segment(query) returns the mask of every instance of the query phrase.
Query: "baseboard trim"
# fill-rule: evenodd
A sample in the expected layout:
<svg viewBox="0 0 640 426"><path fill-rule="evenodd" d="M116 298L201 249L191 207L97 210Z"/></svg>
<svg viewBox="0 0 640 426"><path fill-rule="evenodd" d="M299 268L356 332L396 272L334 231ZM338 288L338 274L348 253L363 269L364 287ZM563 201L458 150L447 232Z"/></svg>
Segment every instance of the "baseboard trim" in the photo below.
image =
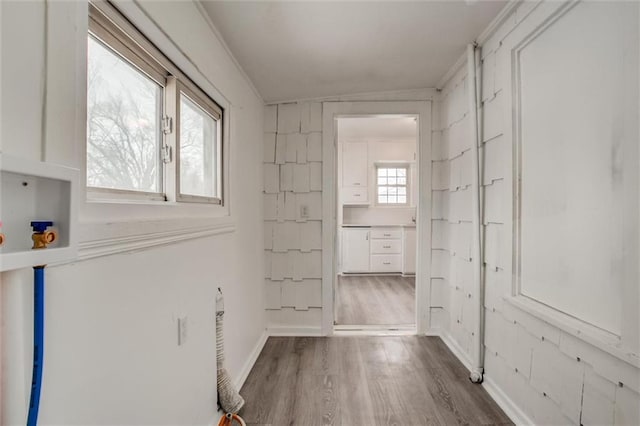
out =
<svg viewBox="0 0 640 426"><path fill-rule="evenodd" d="M321 327L310 326L308 327L300 327L278 326L272 326L267 328L267 334L270 336L285 336L306 337L310 337L323 336Z"/></svg>
<svg viewBox="0 0 640 426"><path fill-rule="evenodd" d="M447 346L453 353L462 363L469 372L473 371L472 362L468 357L452 336L448 333L444 332L445 333L440 333L440 337Z"/></svg>
<svg viewBox="0 0 640 426"><path fill-rule="evenodd" d="M497 385L490 377L485 374L482 385L487 392L515 425L535 425L535 422L520 409Z"/></svg>
<svg viewBox="0 0 640 426"><path fill-rule="evenodd" d="M235 382L236 389L240 390L244 384L260 354L269 336L266 329L264 330L253 349L243 367L240 373Z"/></svg>

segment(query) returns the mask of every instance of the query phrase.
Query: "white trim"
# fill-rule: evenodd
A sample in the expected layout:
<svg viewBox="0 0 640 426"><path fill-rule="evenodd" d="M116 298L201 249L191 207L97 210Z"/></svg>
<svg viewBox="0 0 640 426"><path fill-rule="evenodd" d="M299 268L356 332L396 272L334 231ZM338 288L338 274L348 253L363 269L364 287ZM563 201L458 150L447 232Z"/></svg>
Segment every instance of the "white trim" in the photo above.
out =
<svg viewBox="0 0 640 426"><path fill-rule="evenodd" d="M203 6L201 1L193 1L197 9L226 52L228 54L232 61L239 71L241 75L257 97L264 102L264 98L260 93L234 55L224 39L212 21L210 16Z"/></svg>
<svg viewBox="0 0 640 426"><path fill-rule="evenodd" d="M486 373L482 385L482 386L496 403L515 425L535 425L535 422L510 398L497 385Z"/></svg>
<svg viewBox="0 0 640 426"><path fill-rule="evenodd" d="M579 319L532 299L522 295L503 298L508 303L515 308L528 314L557 328L566 333L575 337L589 345L593 346L622 361L636 368L640 368L640 357L621 346L623 342L621 338L605 330L599 328Z"/></svg>
<svg viewBox="0 0 640 426"><path fill-rule="evenodd" d="M440 333L439 336L441 339L451 351L458 359L462 363L466 369L470 372L474 371L472 364L472 362L466 353L459 345L456 341L451 335L451 334L445 331Z"/></svg>
<svg viewBox="0 0 640 426"><path fill-rule="evenodd" d="M235 224L231 223L222 223L205 227L185 229L164 230L134 235L128 235L112 238L108 238L84 241L79 244L78 257L74 261L81 261L106 256L145 249L152 247L166 245L182 241L235 232Z"/></svg>
<svg viewBox="0 0 640 426"><path fill-rule="evenodd" d="M413 334L416 334L416 328L415 324L392 324L370 325L345 324L339 325L335 324L334 327L334 332L337 331L401 331L399 330L408 331L413 331Z"/></svg>
<svg viewBox="0 0 640 426"><path fill-rule="evenodd" d="M455 75L465 65L467 57L466 49L456 61L443 76L439 81L436 86L438 91L441 91L446 85Z"/></svg>
<svg viewBox="0 0 640 426"><path fill-rule="evenodd" d="M430 275L431 207L431 160L432 108L431 101L374 101L370 102L323 102L322 143L323 153L322 221L323 225L322 256L322 335L329 335L333 334L334 306L334 281L338 272L337 249L336 244L337 234L337 159L335 118L342 116L352 116L393 114L414 115L419 117L417 152L418 156L418 186L419 194L417 202L417 254L418 258L416 276L416 323L418 335L428 330L430 319L428 314Z"/></svg>
<svg viewBox="0 0 640 426"><path fill-rule="evenodd" d="M379 329L364 329L360 330L336 329L334 332L334 336L416 336L415 328L409 329Z"/></svg>
<svg viewBox="0 0 640 426"><path fill-rule="evenodd" d="M348 102L385 101L427 101L434 100L437 96L438 89L434 88L423 88L421 89L391 90L387 91L367 92L362 92L350 94L322 96L323 97L300 98L283 100L265 101L266 106L286 103L319 102Z"/></svg>
<svg viewBox="0 0 640 426"><path fill-rule="evenodd" d="M239 391L242 387L256 362L264 347L269 336L266 329L265 329L259 338L254 347L247 360L243 366L238 376L234 381L237 390Z"/></svg>
<svg viewBox="0 0 640 426"><path fill-rule="evenodd" d="M510 0L490 23L475 40L475 43L480 46L484 44L499 30L506 20L524 0ZM467 52L465 50L439 81L436 86L437 90L442 90L446 85L464 65L467 61Z"/></svg>
<svg viewBox="0 0 640 426"><path fill-rule="evenodd" d="M492 36L499 30L506 20L524 0L510 0L503 8L498 14L480 34L475 41L478 45L482 45Z"/></svg>
<svg viewBox="0 0 640 426"><path fill-rule="evenodd" d="M267 332L269 336L273 336L304 337L319 337L323 335L321 327L311 326L304 326L300 327L290 326L271 326L267 328Z"/></svg>

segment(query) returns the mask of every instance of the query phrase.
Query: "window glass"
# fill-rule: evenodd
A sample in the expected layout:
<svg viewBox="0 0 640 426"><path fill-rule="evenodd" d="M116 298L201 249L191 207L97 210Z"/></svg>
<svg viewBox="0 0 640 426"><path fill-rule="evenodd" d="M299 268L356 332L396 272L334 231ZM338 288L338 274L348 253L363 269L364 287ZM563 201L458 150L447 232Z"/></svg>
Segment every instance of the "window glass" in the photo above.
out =
<svg viewBox="0 0 640 426"><path fill-rule="evenodd" d="M378 204L389 204L400 205L408 203L407 196L407 167L377 167L377 200Z"/></svg>
<svg viewBox="0 0 640 426"><path fill-rule="evenodd" d="M180 100L180 194L207 197L217 197L217 144L218 122L199 106L185 95L181 93Z"/></svg>
<svg viewBox="0 0 640 426"><path fill-rule="evenodd" d="M88 43L87 108L87 186L94 187L157 193L162 191L161 181L162 177L160 153L161 136L160 127L162 88L156 83L93 37L89 36Z"/></svg>

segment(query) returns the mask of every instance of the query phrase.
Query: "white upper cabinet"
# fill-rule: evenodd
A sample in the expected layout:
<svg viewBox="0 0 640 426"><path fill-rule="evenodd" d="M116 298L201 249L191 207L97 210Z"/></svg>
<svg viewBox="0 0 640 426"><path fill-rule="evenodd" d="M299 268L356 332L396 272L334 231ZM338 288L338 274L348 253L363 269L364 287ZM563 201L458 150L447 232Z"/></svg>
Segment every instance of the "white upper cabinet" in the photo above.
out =
<svg viewBox="0 0 640 426"><path fill-rule="evenodd" d="M368 187L368 147L366 142L347 142L343 144L343 151L342 170L343 174L342 185L344 187Z"/></svg>

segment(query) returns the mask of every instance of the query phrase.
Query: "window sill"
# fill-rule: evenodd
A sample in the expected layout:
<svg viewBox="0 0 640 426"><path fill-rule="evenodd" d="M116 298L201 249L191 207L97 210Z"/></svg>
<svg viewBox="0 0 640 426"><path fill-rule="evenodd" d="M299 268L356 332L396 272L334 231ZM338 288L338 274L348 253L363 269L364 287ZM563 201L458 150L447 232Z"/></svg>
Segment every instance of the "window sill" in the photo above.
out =
<svg viewBox="0 0 640 426"><path fill-rule="evenodd" d="M512 306L554 326L562 331L579 339L625 362L637 368L640 368L640 358L636 355L624 349L623 342L620 337L612 333L597 327L524 296L521 295L513 297L505 297L504 300Z"/></svg>

